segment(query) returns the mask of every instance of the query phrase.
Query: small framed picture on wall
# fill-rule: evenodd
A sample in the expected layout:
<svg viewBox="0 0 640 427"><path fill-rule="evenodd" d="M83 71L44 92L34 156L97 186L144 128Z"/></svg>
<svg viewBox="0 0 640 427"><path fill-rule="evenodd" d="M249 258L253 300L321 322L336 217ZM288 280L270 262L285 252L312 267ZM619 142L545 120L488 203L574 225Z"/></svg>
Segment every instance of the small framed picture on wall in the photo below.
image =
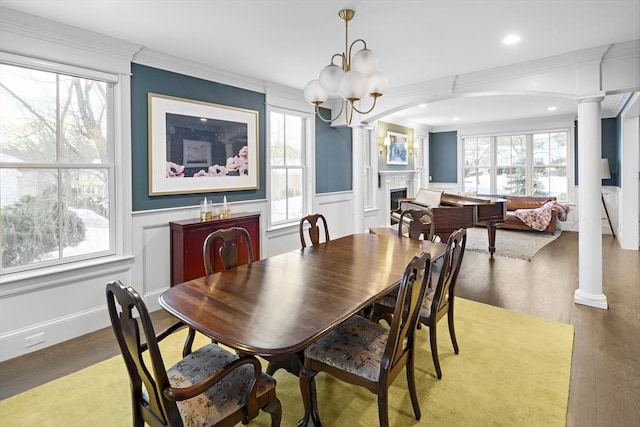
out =
<svg viewBox="0 0 640 427"><path fill-rule="evenodd" d="M387 164L392 165L408 165L408 151L407 147L408 139L407 135L394 132L387 132L387 136L385 139L385 144L387 147Z"/></svg>

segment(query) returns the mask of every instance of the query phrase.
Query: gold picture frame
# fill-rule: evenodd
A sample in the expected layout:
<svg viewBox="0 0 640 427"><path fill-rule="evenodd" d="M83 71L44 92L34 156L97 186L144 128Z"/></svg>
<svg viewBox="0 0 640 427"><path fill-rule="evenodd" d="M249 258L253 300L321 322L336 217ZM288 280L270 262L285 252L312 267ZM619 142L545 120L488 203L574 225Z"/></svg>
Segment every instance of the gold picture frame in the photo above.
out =
<svg viewBox="0 0 640 427"><path fill-rule="evenodd" d="M229 191L257 189L259 180L259 154L258 135L259 115L257 111L152 93L148 93L149 196Z"/></svg>

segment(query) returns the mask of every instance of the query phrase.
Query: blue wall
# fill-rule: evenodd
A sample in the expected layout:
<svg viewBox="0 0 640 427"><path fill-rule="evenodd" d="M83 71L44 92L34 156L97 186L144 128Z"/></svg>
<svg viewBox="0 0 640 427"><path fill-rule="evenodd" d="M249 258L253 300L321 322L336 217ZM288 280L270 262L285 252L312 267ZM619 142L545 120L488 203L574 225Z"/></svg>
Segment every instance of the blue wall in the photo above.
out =
<svg viewBox="0 0 640 427"><path fill-rule="evenodd" d="M450 132L429 133L429 172L432 182L438 182L457 183L457 131L448 131Z"/></svg>
<svg viewBox="0 0 640 427"><path fill-rule="evenodd" d="M316 117L315 123L316 129L315 163L316 173L316 193L326 193L352 190L352 133L350 127L333 128L327 123ZM330 111L321 111L322 117L329 117Z"/></svg>
<svg viewBox="0 0 640 427"><path fill-rule="evenodd" d="M265 98L264 94L154 68L132 63L131 99L132 117L132 211L138 211L183 206L197 205L204 196L216 203L220 203L226 194L228 201L259 199L265 199L265 155L266 133ZM259 111L258 138L259 164L259 188L255 190L156 196L148 196L148 119L147 96L149 92Z"/></svg>
<svg viewBox="0 0 640 427"><path fill-rule="evenodd" d="M620 178L618 172L618 167L621 161L619 158L621 150L621 124L620 115L615 118L601 119L601 139L602 149L601 158L607 158L609 161L609 165L612 179L602 180L602 185L609 186L620 186ZM575 185L579 185L578 174L578 160L579 144L578 123L576 120L575 125ZM601 173L598 169L597 173Z"/></svg>

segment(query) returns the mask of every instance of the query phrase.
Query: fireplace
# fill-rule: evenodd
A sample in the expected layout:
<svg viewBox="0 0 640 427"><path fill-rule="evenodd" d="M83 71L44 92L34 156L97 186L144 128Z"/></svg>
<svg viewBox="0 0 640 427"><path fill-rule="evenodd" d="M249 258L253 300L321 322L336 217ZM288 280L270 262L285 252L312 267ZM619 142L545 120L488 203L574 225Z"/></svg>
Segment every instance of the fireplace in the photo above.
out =
<svg viewBox="0 0 640 427"><path fill-rule="evenodd" d="M404 188L391 189L390 192L390 210L392 211L396 210L401 207L400 206L399 199L406 198L407 196L407 188L406 187Z"/></svg>

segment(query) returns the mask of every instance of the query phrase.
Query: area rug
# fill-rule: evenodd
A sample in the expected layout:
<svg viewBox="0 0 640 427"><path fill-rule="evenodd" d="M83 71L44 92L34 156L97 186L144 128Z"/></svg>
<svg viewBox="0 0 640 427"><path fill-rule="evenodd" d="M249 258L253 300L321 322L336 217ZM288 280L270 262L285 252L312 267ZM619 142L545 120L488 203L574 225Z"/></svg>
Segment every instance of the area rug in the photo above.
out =
<svg viewBox="0 0 640 427"><path fill-rule="evenodd" d="M418 329L417 344L416 373L422 416L420 422L414 419L404 373L400 375L389 390L389 414L391 426L565 426L566 419L573 341L573 326L563 324L458 298L456 302L456 324L460 353L455 356L448 335L446 320L438 325L439 349L443 378L437 381L429 348L428 328ZM96 426L123 427L132 425L128 378L122 358L118 356L0 402L0 418L4 425L27 426ZM378 424L377 398L365 389L348 385L322 373L317 376L319 410L323 424L329 426L369 426ZM297 378L280 369L276 374L278 396L283 406L282 427L295 426L303 411ZM166 359L174 361L179 358L184 336L164 341L162 349ZM268 414L262 413L250 426L261 427L270 425ZM208 342L199 336L196 345Z"/></svg>
<svg viewBox="0 0 640 427"><path fill-rule="evenodd" d="M558 238L561 234L561 230L557 230L553 235L546 233L497 229L496 232L496 250L494 255L527 260L531 260L536 254L540 250L545 246ZM467 238L466 249L472 251L485 253L489 253L488 248L488 237L486 228L475 227L467 229Z"/></svg>

